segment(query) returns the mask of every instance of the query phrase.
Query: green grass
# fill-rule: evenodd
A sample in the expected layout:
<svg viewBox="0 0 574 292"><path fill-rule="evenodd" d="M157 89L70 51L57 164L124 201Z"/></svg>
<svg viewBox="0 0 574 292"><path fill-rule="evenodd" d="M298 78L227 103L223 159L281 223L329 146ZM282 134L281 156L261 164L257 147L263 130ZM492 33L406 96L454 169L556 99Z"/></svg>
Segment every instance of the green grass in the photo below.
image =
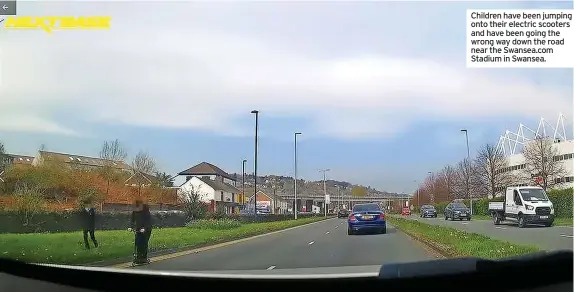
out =
<svg viewBox="0 0 574 292"><path fill-rule="evenodd" d="M555 218L553 225L554 226L573 226L573 219L571 218ZM472 218L474 220L492 220L492 217L487 215L473 215ZM438 217L445 216L440 214L439 214ZM415 214L413 215L419 216L419 214Z"/></svg>
<svg viewBox="0 0 574 292"><path fill-rule="evenodd" d="M492 259L521 255L539 251L537 247L533 246L519 245L503 241L493 239L481 234L471 233L448 227L427 224L412 220L404 219L389 215L388 219L394 226L415 236L434 243L449 254L453 256L471 256Z"/></svg>
<svg viewBox="0 0 574 292"><path fill-rule="evenodd" d="M112 230L110 231L96 231L96 238L99 243L99 247L85 250L83 244L83 237L82 232L29 234L0 234L0 245L2 254L0 256L30 262L60 264L85 264L99 261L130 257L133 251L134 243L134 234L125 230ZM312 217L294 220L260 223L240 224L233 228L206 228L206 224L200 224L196 226L173 228L154 229L150 241L150 252L173 249L190 248L223 242L284 229L317 221L324 219L324 217ZM220 226L216 222L214 226Z"/></svg>

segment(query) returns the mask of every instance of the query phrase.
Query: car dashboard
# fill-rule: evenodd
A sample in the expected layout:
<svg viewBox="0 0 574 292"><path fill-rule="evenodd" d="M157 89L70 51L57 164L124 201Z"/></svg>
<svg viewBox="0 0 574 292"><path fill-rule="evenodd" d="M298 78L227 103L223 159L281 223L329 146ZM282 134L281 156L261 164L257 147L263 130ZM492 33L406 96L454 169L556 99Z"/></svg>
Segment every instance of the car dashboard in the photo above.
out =
<svg viewBox="0 0 574 292"><path fill-rule="evenodd" d="M135 269L115 269L28 264L11 260L0 259L0 291L108 291L147 290L172 288L191 289L197 285L208 285L213 289L229 287L233 289L247 286L251 290L268 290L272 287L299 289L313 289L316 285L317 289L338 289L345 287L357 289L382 288L386 290L396 289L405 290L444 288L444 283L461 287L478 285L498 291L572 291L573 263L572 251L534 254L529 256L495 261L472 258L460 258L410 263L388 264L381 266L379 272L369 273L352 272L344 274L344 267L340 267L339 273L313 273L309 271L288 273L281 273L280 269L269 273L262 271L258 274L237 272L232 274L151 271ZM536 270L536 277L531 277L526 281L511 281L507 279L522 279Z"/></svg>

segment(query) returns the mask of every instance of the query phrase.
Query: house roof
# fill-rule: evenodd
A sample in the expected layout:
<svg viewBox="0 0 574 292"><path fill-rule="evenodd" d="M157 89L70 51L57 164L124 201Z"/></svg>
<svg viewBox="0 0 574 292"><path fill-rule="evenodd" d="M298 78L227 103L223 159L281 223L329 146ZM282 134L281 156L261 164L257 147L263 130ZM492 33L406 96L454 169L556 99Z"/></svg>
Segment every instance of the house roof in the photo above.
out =
<svg viewBox="0 0 574 292"><path fill-rule="evenodd" d="M115 168L125 170L130 170L131 168L129 165L122 161L112 161L104 159L80 155L63 153L43 151L39 151L42 158L55 161L67 163L71 163L89 166L99 167L103 167L109 165Z"/></svg>
<svg viewBox="0 0 574 292"><path fill-rule="evenodd" d="M211 187L215 190L217 191L221 191L233 193L239 193L239 190L235 187L229 184L221 182L222 181L213 180L206 178L196 177L199 179L203 182Z"/></svg>
<svg viewBox="0 0 574 292"><path fill-rule="evenodd" d="M137 173L132 174L124 183L128 185L135 184L141 184L139 183L146 184L151 184L159 182L159 179L155 176L145 173L141 172L137 172Z"/></svg>
<svg viewBox="0 0 574 292"><path fill-rule="evenodd" d="M229 174L218 167L214 165L207 162L202 162L194 166L179 173L177 174L180 175L192 175L196 176L207 175L217 175L231 180L235 180L235 178L230 175Z"/></svg>
<svg viewBox="0 0 574 292"><path fill-rule="evenodd" d="M33 156L29 156L13 154L5 154L6 157L9 157L7 158L12 160L10 161L14 164L24 164L31 165L34 159L34 157Z"/></svg>

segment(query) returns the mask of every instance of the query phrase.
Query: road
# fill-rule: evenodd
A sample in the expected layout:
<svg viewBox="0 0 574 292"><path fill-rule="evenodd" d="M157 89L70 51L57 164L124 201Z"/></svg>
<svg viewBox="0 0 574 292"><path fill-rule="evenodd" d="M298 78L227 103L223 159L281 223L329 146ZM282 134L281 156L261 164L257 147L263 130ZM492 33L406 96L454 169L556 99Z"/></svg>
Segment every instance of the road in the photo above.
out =
<svg viewBox="0 0 574 292"><path fill-rule="evenodd" d="M389 225L387 229L387 234L360 235L348 236L345 219L330 219L324 221L230 245L180 257L155 262L138 268L145 269L179 271L255 270L302 269L306 268L359 266L367 267L360 272L377 272L383 263L402 262L410 262L431 259L435 258L418 243Z"/></svg>
<svg viewBox="0 0 574 292"><path fill-rule="evenodd" d="M413 220L418 220L425 223L432 224L436 224L455 228L470 232L483 234L492 238L506 241L518 244L524 244L535 245L544 250L573 250L573 227L563 226L544 227L538 226L528 226L525 228L520 228L511 222L502 223L496 227L491 220L452 221L447 221L439 214L439 218L421 218L417 215L408 217Z"/></svg>

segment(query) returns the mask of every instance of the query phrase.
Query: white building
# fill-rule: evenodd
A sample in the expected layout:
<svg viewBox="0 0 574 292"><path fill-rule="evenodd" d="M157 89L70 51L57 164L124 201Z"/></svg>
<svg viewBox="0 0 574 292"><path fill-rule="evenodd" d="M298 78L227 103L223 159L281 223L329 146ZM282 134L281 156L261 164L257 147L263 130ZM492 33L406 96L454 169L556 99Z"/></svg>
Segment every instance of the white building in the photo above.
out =
<svg viewBox="0 0 574 292"><path fill-rule="evenodd" d="M224 210L226 214L238 213L238 194L240 191L234 186L235 180L228 174L216 166L206 162L203 162L179 173L178 176L185 176L185 181L178 188L178 195L181 197L194 192L198 194L201 201L208 204L210 211Z"/></svg>
<svg viewBox="0 0 574 292"><path fill-rule="evenodd" d="M558 155L554 157L554 161L560 161L563 165L567 173L563 178L550 178L564 182L557 187L562 188L574 187L574 140L567 138L564 122L564 116L560 114L557 122L554 127L543 118L541 118L537 129L533 130L520 123L517 133L508 130L500 138L497 147L507 158L509 166L502 171L510 171L519 181L513 186L526 186L535 184L535 174L529 175L525 173L526 166L524 157L522 152L525 146L532 142L537 137L545 137L553 142L553 146L557 149Z"/></svg>

